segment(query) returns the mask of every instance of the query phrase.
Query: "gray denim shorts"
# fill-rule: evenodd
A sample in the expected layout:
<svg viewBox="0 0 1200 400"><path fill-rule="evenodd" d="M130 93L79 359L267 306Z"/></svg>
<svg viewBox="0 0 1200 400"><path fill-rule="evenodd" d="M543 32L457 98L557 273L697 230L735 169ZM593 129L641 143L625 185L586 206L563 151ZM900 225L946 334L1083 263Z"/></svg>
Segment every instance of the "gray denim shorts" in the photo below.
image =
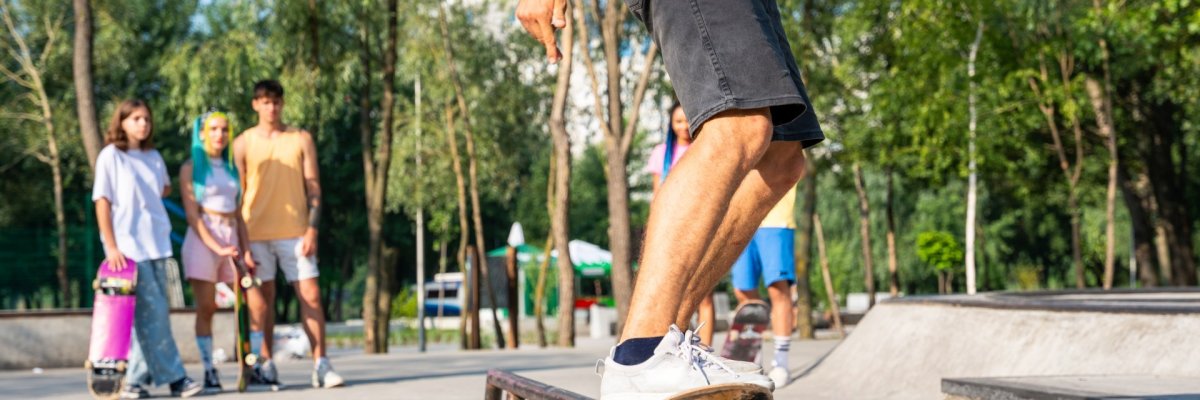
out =
<svg viewBox="0 0 1200 400"><path fill-rule="evenodd" d="M770 108L774 129L772 140L787 141L801 141L806 148L821 142L824 137L808 96L782 26L779 10L775 0L625 0L635 16L643 22L660 47L667 72L690 123L690 131L695 135L704 122L721 112L732 109Z"/></svg>

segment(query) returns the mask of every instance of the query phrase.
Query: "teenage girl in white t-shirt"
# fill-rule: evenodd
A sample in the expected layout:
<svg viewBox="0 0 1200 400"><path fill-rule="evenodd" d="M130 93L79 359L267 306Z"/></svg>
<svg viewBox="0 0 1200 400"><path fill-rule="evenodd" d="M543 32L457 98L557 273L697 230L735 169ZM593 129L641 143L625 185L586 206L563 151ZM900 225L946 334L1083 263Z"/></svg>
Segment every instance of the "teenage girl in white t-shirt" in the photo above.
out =
<svg viewBox="0 0 1200 400"><path fill-rule="evenodd" d="M182 248L182 258L185 274L192 288L196 308L195 331L197 345L205 371L204 386L206 392L221 392L221 386L212 359L212 316L216 309L215 296L215 282L235 283L235 273L231 258L243 256L250 268L254 266L250 257L245 224L238 210L240 201L240 184L238 172L233 163L229 145L232 141L232 129L229 118L222 112L209 112L194 120L191 152L192 158L182 165L179 178L183 203L189 227Z"/></svg>
<svg viewBox="0 0 1200 400"><path fill-rule="evenodd" d="M135 316L126 382L121 398L141 398L150 396L142 384L169 384L173 396L189 397L202 391L201 385L187 377L170 329L168 301L166 295L168 269L174 265L167 262L172 255L170 239L170 223L161 199L169 193L170 184L164 161L153 145L152 114L147 104L140 100L127 100L118 105L105 134L106 145L97 157L93 190L93 201L109 268L124 269L126 258L136 263L137 275Z"/></svg>

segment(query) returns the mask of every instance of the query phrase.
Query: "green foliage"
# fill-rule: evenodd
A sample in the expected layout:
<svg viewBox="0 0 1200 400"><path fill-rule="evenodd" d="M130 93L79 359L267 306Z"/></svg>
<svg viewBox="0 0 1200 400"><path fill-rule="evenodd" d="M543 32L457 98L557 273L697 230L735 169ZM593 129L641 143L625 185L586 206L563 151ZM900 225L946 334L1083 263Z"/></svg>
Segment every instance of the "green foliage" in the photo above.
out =
<svg viewBox="0 0 1200 400"><path fill-rule="evenodd" d="M949 272L960 268L964 253L962 246L951 233L936 231L929 231L918 234L917 239L917 254L919 259L939 271Z"/></svg>

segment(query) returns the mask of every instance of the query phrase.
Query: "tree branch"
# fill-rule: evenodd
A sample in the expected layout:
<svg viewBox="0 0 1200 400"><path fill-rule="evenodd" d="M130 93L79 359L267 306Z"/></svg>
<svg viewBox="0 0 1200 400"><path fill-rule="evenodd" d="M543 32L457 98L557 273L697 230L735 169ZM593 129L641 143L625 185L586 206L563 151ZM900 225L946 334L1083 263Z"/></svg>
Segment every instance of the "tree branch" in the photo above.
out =
<svg viewBox="0 0 1200 400"><path fill-rule="evenodd" d="M641 105L651 76L654 70L653 66L658 50L657 42L651 41L651 44L644 58L644 64L636 86L632 102L632 112L621 139L620 148L623 156L628 154L636 128L639 117Z"/></svg>
<svg viewBox="0 0 1200 400"><path fill-rule="evenodd" d="M595 112L597 118L605 136L612 136L617 133L611 131L610 127L605 121L603 104L600 95L600 90L596 74L595 65L590 54L590 40L582 0L575 0L574 14L577 21L577 30L580 34L579 43L581 47L580 52L585 62L592 90Z"/></svg>

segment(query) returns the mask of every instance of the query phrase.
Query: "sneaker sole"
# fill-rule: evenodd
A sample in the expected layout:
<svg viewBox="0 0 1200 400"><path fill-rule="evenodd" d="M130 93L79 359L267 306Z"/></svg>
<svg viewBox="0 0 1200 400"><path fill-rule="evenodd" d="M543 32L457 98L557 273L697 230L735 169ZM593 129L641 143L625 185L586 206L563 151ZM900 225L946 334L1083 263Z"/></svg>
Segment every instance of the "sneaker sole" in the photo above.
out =
<svg viewBox="0 0 1200 400"><path fill-rule="evenodd" d="M701 387L673 393L623 393L601 396L606 400L773 400L770 389L754 383L726 383L722 384Z"/></svg>

